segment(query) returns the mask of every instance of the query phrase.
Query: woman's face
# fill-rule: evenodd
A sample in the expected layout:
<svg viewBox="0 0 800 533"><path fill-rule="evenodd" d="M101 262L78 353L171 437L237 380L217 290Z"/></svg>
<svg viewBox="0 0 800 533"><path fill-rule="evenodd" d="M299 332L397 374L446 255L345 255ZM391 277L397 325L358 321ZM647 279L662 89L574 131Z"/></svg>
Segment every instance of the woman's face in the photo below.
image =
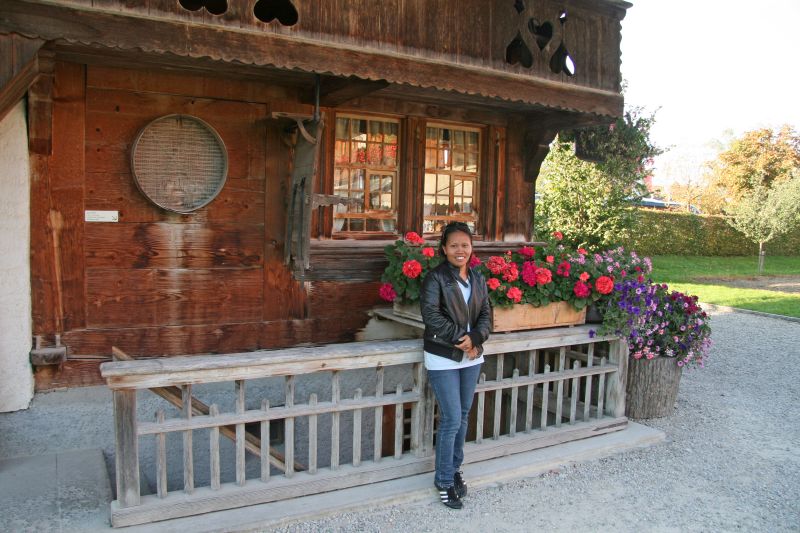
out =
<svg viewBox="0 0 800 533"><path fill-rule="evenodd" d="M470 236L460 231L456 231L449 234L444 249L446 259L453 265L460 268L466 266L472 253L472 244Z"/></svg>

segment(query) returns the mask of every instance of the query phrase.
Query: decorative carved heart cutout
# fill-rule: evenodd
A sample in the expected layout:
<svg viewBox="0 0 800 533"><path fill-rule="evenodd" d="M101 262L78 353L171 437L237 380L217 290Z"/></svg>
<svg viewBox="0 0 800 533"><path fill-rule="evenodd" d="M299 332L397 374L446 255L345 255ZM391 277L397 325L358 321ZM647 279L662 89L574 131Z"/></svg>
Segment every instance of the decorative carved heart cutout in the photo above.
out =
<svg viewBox="0 0 800 533"><path fill-rule="evenodd" d="M562 42L557 49L551 58L550 63L550 67L551 71L557 74L562 72L568 76L573 76L575 73L575 64L569 52L563 42Z"/></svg>
<svg viewBox="0 0 800 533"><path fill-rule="evenodd" d="M198 11L204 6L205 2L204 0L180 0L179 2L182 7L187 10L192 11Z"/></svg>
<svg viewBox="0 0 800 533"><path fill-rule="evenodd" d="M279 23L285 26L292 26L298 22L299 16L297 10L290 0L258 0L255 5L253 11L256 18L263 22L268 23L273 20L277 19Z"/></svg>
<svg viewBox="0 0 800 533"><path fill-rule="evenodd" d="M506 62L512 65L518 63L526 68L530 68L533 63L533 57L530 50L522 38L521 34L518 32L516 37L510 42L506 49Z"/></svg>
<svg viewBox="0 0 800 533"><path fill-rule="evenodd" d="M220 15L226 12L228 8L227 0L179 0L179 4L185 9L191 11L197 11L204 7L205 7L208 12L213 15Z"/></svg>
<svg viewBox="0 0 800 533"><path fill-rule="evenodd" d="M536 43L540 50L543 50L551 40L553 35L553 26L548 20L540 24L538 20L531 18L528 23L528 28L535 37Z"/></svg>

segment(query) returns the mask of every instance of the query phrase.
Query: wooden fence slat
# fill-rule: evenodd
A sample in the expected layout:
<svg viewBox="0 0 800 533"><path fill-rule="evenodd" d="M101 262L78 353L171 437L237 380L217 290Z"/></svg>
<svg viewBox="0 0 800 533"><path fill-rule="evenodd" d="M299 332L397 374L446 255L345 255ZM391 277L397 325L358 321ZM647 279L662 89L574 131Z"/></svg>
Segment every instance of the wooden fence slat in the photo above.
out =
<svg viewBox="0 0 800 533"><path fill-rule="evenodd" d="M157 490L157 494L159 498L165 498L167 494L167 477L166 454L166 433L158 433L156 436L156 444ZM156 422L162 424L165 420L165 413L163 409L158 409L156 413Z"/></svg>
<svg viewBox="0 0 800 533"><path fill-rule="evenodd" d="M192 429L183 432L183 451L184 473L184 490L187 494L191 494L194 490L193 457ZM191 398L191 384L186 384L181 387L182 397L182 414L184 419L189 420L192 418Z"/></svg>
<svg viewBox="0 0 800 533"><path fill-rule="evenodd" d="M494 398L493 438L494 440L498 440L500 433L500 428L502 408L502 402L503 390L499 388L495 391ZM498 354L496 357L496 381L501 382L503 378L504 366L504 354Z"/></svg>
<svg viewBox="0 0 800 533"><path fill-rule="evenodd" d="M219 437L219 427L211 427L209 434L210 458L210 485L213 490L220 490L220 460ZM209 405L209 415L213 417L218 416L219 412L218 408L216 404Z"/></svg>
<svg viewBox="0 0 800 533"><path fill-rule="evenodd" d="M376 407L374 414L374 436L373 457L373 461L377 462L381 460L382 452L382 431L383 407ZM382 366L376 369L376 387L375 398L383 398L384 376L384 369Z"/></svg>
<svg viewBox="0 0 800 533"><path fill-rule="evenodd" d="M606 377L605 374L600 374L598 377L599 382L598 385L598 393L597 414L597 418L600 419L604 416L604 408L605 386ZM600 363L600 367L605 367L607 363L606 357L602 357Z"/></svg>
<svg viewBox="0 0 800 533"><path fill-rule="evenodd" d="M526 403L525 426L525 433L530 433L533 421L533 398L535 385L529 384L526 388ZM538 360L538 350L532 350L528 352L528 376L534 376Z"/></svg>
<svg viewBox="0 0 800 533"><path fill-rule="evenodd" d="M513 437L516 435L517 418L518 391L518 387L514 386L511 389L511 406L509 420L509 435ZM516 367L513 371L512 380L513 381L519 378L519 371Z"/></svg>
<svg viewBox="0 0 800 533"><path fill-rule="evenodd" d="M308 474L317 474L317 448L318 444L317 425L318 415L309 415L308 420ZM312 407L317 406L318 398L316 393L311 393L309 399L309 406Z"/></svg>
<svg viewBox="0 0 800 533"><path fill-rule="evenodd" d="M420 456L422 449L420 439L423 432L421 412L421 406L422 396L420 396L421 400L412 403L411 414L411 425L410 446L412 451L415 455ZM416 363L412 366L413 380L412 392L419 394L424 389L426 373L424 366L420 363Z"/></svg>
<svg viewBox="0 0 800 533"><path fill-rule="evenodd" d="M564 377L558 379L557 386L556 409L556 414L555 425L557 428L561 426L562 422L563 399L564 385ZM559 373L563 373L565 369L566 347L562 346L559 351L558 368Z"/></svg>
<svg viewBox="0 0 800 533"><path fill-rule="evenodd" d="M335 470L339 469L340 437L340 413L337 411L332 413L331 436L331 454L330 469ZM331 376L332 396L332 403L337 406L340 401L340 376L338 371L333 371Z"/></svg>
<svg viewBox="0 0 800 533"><path fill-rule="evenodd" d="M485 392L482 391L478 393L477 411L476 428L476 443L482 443L483 439L484 423L485 401ZM479 379L479 385L486 383L486 377L485 373L481 373Z"/></svg>
<svg viewBox="0 0 800 533"><path fill-rule="evenodd" d="M270 420L266 418L260 422L260 453L261 475L261 482L267 482L270 477ZM261 409L266 417L269 412L269 399L262 399Z"/></svg>
<svg viewBox="0 0 800 533"><path fill-rule="evenodd" d="M285 477L292 478L294 471L294 418L288 417L284 420L285 427L284 431L285 441ZM287 407L294 407L295 375L290 375L285 378L285 401L284 405Z"/></svg>
<svg viewBox="0 0 800 533"><path fill-rule="evenodd" d="M235 429L236 433L235 447L236 451L236 485L243 486L246 481L245 448L245 428L244 424L237 424ZM245 382L242 380L235 380L236 413L240 415L245 413Z"/></svg>
<svg viewBox="0 0 800 533"><path fill-rule="evenodd" d="M572 379L571 396L570 394L571 401L569 423L574 424L576 419L577 403L579 392L578 387L578 383L580 378L576 377ZM576 370L580 368L580 361L574 359L573 364L573 369Z"/></svg>
<svg viewBox="0 0 800 533"><path fill-rule="evenodd" d="M354 467L360 466L361 462L362 427L362 409L357 409L353 411L353 456L352 463ZM359 387L355 392L354 399L356 400L360 400L362 396L362 391Z"/></svg>
<svg viewBox="0 0 800 533"><path fill-rule="evenodd" d="M542 391L543 391L542 410L541 415L540 430L546 430L547 428L548 415L549 383L544 381ZM550 373L550 365L545 363L544 370L544 374L545 376Z"/></svg>
<svg viewBox="0 0 800 533"><path fill-rule="evenodd" d="M398 401L395 405L394 444L394 458L399 459L402 455L404 420L403 411L404 403L399 399L403 393L403 385L398 382L396 389L396 396L398 397Z"/></svg>
<svg viewBox="0 0 800 533"><path fill-rule="evenodd" d="M592 385L593 377L589 376L585 378L584 408L583 420L588 421L590 417L591 397ZM595 344L593 343L588 345L587 356L587 368L593 367L593 357Z"/></svg>

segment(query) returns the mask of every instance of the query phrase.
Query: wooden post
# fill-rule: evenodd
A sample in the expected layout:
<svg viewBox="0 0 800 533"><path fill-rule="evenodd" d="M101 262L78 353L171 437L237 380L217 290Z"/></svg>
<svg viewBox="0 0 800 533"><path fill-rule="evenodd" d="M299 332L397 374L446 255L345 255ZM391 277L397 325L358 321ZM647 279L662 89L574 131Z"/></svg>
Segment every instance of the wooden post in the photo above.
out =
<svg viewBox="0 0 800 533"><path fill-rule="evenodd" d="M518 387L512 385L511 392L509 426L509 435L513 437L516 435L517 416L518 392ZM519 378L519 368L514 368L512 376L512 383Z"/></svg>
<svg viewBox="0 0 800 533"><path fill-rule="evenodd" d="M394 442L394 458L397 459L401 458L402 454L404 419L404 405L398 398L398 401L395 405L395 424L394 431L395 429ZM396 394L399 399L403 392L403 387L401 383L398 383L396 387Z"/></svg>
<svg viewBox="0 0 800 533"><path fill-rule="evenodd" d="M236 460L236 484L239 486L244 486L246 481L245 448L245 428L244 424L236 424L235 454ZM235 408L237 414L242 415L245 411L245 385L244 380L235 380L235 386L236 404Z"/></svg>
<svg viewBox="0 0 800 533"><path fill-rule="evenodd" d="M261 421L260 426L260 451L261 473L261 482L268 482L270 475L270 421L266 419ZM265 415L269 412L269 400L263 398L261 408Z"/></svg>
<svg viewBox="0 0 800 533"><path fill-rule="evenodd" d="M546 430L547 426L548 416L549 388L549 382L543 382L542 387L542 396L541 415L540 430ZM550 374L550 365L545 363L544 370L544 374Z"/></svg>
<svg viewBox="0 0 800 533"><path fill-rule="evenodd" d="M136 390L114 390L113 397L115 437L116 492L119 503L122 508L140 505L139 480L138 442L136 415Z"/></svg>
<svg viewBox="0 0 800 533"><path fill-rule="evenodd" d="M192 430L187 430L183 432L183 450L184 472L184 490L187 494L191 494L194 490L193 459L193 449ZM191 397L191 385L188 384L181 387L182 395L182 414L184 418L188 420L192 418Z"/></svg>
<svg viewBox="0 0 800 533"><path fill-rule="evenodd" d="M574 424L576 419L577 403L579 392L578 386L579 378L576 377L572 379L572 383L570 401L571 399L570 408L570 412L569 423ZM573 364L573 370L580 370L580 361L574 359Z"/></svg>
<svg viewBox="0 0 800 533"><path fill-rule="evenodd" d="M484 424L485 406L485 392L481 390L478 394L476 425L476 438L475 442L479 444L483 441ZM479 378L479 385L485 384L486 376L482 371Z"/></svg>
<svg viewBox="0 0 800 533"><path fill-rule="evenodd" d="M378 462L381 460L382 452L382 421L383 407L379 406L374 409L374 435L373 458L373 462ZM376 369L376 388L375 397L380 399L383 395L384 377L384 367L380 367Z"/></svg>
<svg viewBox="0 0 800 533"><path fill-rule="evenodd" d="M156 461L157 467L157 494L159 498L165 498L167 495L167 478L166 455L166 433L160 433L156 435L157 451ZM163 424L165 420L165 413L163 409L159 409L156 414L156 420L159 424Z"/></svg>
<svg viewBox="0 0 800 533"><path fill-rule="evenodd" d="M588 375L585 379L584 410L583 417L583 421L588 421L590 417L592 382L592 377ZM587 368L593 367L593 358L595 343L588 344L587 359Z"/></svg>
<svg viewBox="0 0 800 533"><path fill-rule="evenodd" d="M526 389L527 390L526 401L525 429L525 433L530 433L533 421L533 409L534 385L528 385ZM528 376L532 376L535 374L536 366L538 359L538 350L533 350L528 352Z"/></svg>
<svg viewBox="0 0 800 533"><path fill-rule="evenodd" d="M308 448L308 474L317 474L317 423L318 417L315 413L308 416L308 437L309 441ZM309 399L309 406L313 408L317 406L318 398L316 393L311 393Z"/></svg>
<svg viewBox="0 0 800 533"><path fill-rule="evenodd" d="M294 417L287 417L285 420L285 463L286 467L285 472L285 477L292 478L294 471ZM295 376L290 375L285 377L285 407L294 407Z"/></svg>
<svg viewBox="0 0 800 533"><path fill-rule="evenodd" d="M336 470L339 468L340 434L340 413L336 411L332 413L331 436L331 457L330 466L331 470ZM331 379L332 393L332 402L334 406L338 406L340 402L340 376L338 371L333 371Z"/></svg>
<svg viewBox="0 0 800 533"><path fill-rule="evenodd" d="M213 490L220 490L220 462L219 439L219 426L214 426L209 430L210 448L210 485ZM209 416L214 417L219 416L219 411L216 404L209 405Z"/></svg>
<svg viewBox="0 0 800 533"><path fill-rule="evenodd" d="M352 463L354 467L360 466L361 462L362 423L362 409L355 409L353 412L353 454ZM357 388L353 399L358 403L362 398L362 389Z"/></svg>
<svg viewBox="0 0 800 533"><path fill-rule="evenodd" d="M605 390L606 378L607 374L598 374L598 397L597 418L599 419L603 418L605 412L604 408L605 394ZM600 366L604 368L607 364L607 360L606 357L602 357L600 362Z"/></svg>
<svg viewBox="0 0 800 533"><path fill-rule="evenodd" d="M493 440L498 440L500 433L500 428L502 408L502 399L503 391L501 387L495 390L494 399L494 408L493 431ZM504 369L504 354L501 353L496 355L496 380L499 384L502 382Z"/></svg>
<svg viewBox="0 0 800 533"><path fill-rule="evenodd" d="M617 365L617 372L609 374L606 393L606 413L611 416L616 417L625 417L626 388L626 384L628 369L628 348L627 343L621 340L610 341L610 356L612 363Z"/></svg>
<svg viewBox="0 0 800 533"><path fill-rule="evenodd" d="M412 390L419 395L419 400L413 403L411 413L411 450L417 457L421 457L422 451L421 440L421 436L424 430L423 426L422 407L424 403L424 395L426 376L426 371L424 367L420 362L413 365L413 372L414 382Z"/></svg>

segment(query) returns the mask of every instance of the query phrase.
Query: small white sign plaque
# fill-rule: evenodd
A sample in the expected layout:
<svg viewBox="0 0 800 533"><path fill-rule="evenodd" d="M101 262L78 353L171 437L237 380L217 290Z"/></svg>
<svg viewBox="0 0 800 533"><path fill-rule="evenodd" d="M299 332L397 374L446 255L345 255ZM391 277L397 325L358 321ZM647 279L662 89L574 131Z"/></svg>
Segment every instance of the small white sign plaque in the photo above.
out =
<svg viewBox="0 0 800 533"><path fill-rule="evenodd" d="M118 211L90 210L85 210L85 222L118 222L119 218Z"/></svg>

